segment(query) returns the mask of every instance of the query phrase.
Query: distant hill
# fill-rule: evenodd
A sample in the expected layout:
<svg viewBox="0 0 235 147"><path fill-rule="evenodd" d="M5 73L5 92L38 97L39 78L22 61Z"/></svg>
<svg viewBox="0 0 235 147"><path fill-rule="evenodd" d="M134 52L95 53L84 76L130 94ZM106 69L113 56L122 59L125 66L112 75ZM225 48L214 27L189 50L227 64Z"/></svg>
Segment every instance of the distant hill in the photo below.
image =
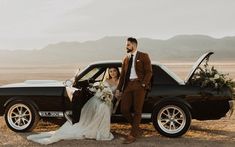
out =
<svg viewBox="0 0 235 147"><path fill-rule="evenodd" d="M74 63L81 64L99 60L113 60L122 59L125 53L125 41L127 37L123 36L119 37L116 37L105 37L101 39L92 41L80 42L62 42L55 44L50 44L45 47L41 49L28 51L24 50L8 51L10 50L0 50L0 65L7 64L67 64ZM139 50L144 52L148 52L152 60L168 62L167 61L171 62L178 61L176 62L187 61L194 61L201 55L206 52L210 51L214 51L215 55L213 58L214 61L235 61L235 36L231 37L226 37L218 39L203 35L179 35L166 40L161 40L146 38L138 38L139 44Z"/></svg>

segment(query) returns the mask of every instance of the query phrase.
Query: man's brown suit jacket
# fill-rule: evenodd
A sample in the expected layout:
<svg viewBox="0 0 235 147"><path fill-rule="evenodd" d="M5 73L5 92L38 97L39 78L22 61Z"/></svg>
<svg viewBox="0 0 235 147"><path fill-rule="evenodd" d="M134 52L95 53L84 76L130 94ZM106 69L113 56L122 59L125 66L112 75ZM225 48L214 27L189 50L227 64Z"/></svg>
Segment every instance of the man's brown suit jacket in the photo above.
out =
<svg viewBox="0 0 235 147"><path fill-rule="evenodd" d="M138 78L141 83L146 85L146 89L148 89L150 85L150 83L149 85L152 75L152 67L150 59L147 53L142 53L144 52L137 51L136 57L134 62L136 73ZM118 83L117 90L123 91L123 86L126 84L125 77L127 71L129 59L127 55L126 55L123 60L122 64L122 68L120 76L119 85Z"/></svg>

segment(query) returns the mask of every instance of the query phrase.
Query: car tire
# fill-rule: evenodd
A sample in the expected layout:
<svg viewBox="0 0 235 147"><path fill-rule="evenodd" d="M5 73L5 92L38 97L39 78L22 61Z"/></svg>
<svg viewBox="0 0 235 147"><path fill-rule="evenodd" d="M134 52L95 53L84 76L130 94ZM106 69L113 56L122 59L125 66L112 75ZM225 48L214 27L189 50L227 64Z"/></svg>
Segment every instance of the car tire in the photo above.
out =
<svg viewBox="0 0 235 147"><path fill-rule="evenodd" d="M158 104L155 108L152 113L152 121L155 128L161 135L172 138L181 136L187 132L190 127L191 123L191 119L192 119L190 110L189 109L186 105L181 102L173 101L166 101Z"/></svg>
<svg viewBox="0 0 235 147"><path fill-rule="evenodd" d="M36 126L40 118L38 112L33 105L27 102L23 101L16 100L9 103L6 107L4 116L7 126L12 130L16 132L27 132L33 130Z"/></svg>

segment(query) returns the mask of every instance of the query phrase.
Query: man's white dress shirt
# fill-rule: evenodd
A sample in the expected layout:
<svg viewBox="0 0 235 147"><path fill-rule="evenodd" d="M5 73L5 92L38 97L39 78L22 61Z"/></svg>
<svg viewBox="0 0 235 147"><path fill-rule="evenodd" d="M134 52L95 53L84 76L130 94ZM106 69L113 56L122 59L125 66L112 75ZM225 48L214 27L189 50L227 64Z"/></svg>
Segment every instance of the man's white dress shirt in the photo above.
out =
<svg viewBox="0 0 235 147"><path fill-rule="evenodd" d="M138 78L137 74L136 73L135 66L135 62L137 51L137 49L134 53L128 53L130 54L128 55L130 60L131 56L131 54L133 55L132 67L131 68L130 79L134 79Z"/></svg>

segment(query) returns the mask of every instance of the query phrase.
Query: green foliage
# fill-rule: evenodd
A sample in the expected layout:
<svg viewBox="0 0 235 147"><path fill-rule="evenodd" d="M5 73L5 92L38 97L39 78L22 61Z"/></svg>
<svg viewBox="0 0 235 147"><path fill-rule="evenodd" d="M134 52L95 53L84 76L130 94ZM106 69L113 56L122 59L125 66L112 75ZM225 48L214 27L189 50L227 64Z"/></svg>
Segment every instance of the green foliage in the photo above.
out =
<svg viewBox="0 0 235 147"><path fill-rule="evenodd" d="M203 88L213 88L217 90L219 90L223 87L227 87L231 89L232 92L234 90L235 84L232 79L227 76L230 74L224 74L217 71L214 66L209 67L208 62L207 60L206 62L203 67L204 68L198 67L198 68L195 73L193 77L192 76L191 84L193 85L197 85Z"/></svg>

